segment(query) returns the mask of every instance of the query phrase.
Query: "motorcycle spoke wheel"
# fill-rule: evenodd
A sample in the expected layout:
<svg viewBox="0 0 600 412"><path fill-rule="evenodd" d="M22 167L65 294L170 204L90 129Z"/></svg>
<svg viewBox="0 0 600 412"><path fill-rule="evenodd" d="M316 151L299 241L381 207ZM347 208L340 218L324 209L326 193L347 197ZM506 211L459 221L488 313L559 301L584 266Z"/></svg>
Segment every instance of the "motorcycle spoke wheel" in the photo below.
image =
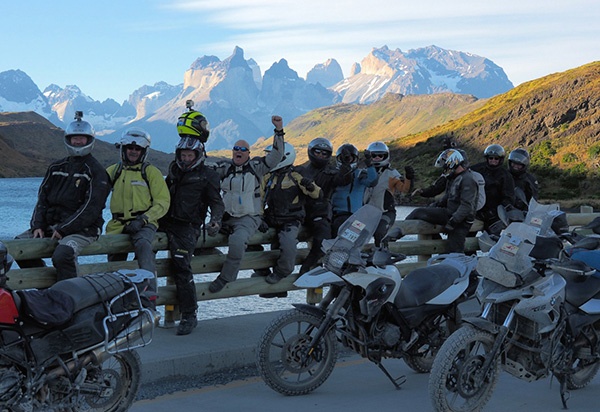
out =
<svg viewBox="0 0 600 412"><path fill-rule="evenodd" d="M482 366L489 355L494 342L494 335L467 325L456 331L445 341L434 360L429 382L429 393L435 411L454 412L481 411L490 398L497 382L499 371L499 358L493 361L487 373L483 373Z"/></svg>
<svg viewBox="0 0 600 412"><path fill-rule="evenodd" d="M430 373L435 358L442 344L455 329L456 331L456 322L445 314L438 317L440 318L433 321L435 328L430 331L427 341L415 350L405 354L403 358L406 364L414 371L418 373ZM456 310L460 317L460 312L457 308Z"/></svg>
<svg viewBox="0 0 600 412"><path fill-rule="evenodd" d="M566 377L566 382L568 390L574 390L583 388L591 382L597 374L600 368L600 361L593 354L594 352L591 346L588 344L578 348L577 352L572 360L569 372Z"/></svg>
<svg viewBox="0 0 600 412"><path fill-rule="evenodd" d="M337 341L333 332L327 332L320 340L313 352L309 354L309 347L322 321L319 317L296 310L292 310L275 319L267 329L261 338L257 350L257 366L260 374L266 384L274 390L285 395L302 395L310 392L322 385L333 371L337 358Z"/></svg>
<svg viewBox="0 0 600 412"><path fill-rule="evenodd" d="M130 408L137 395L140 383L141 369L141 363L138 353L131 351L126 351L115 354L103 363L101 369L90 373L85 383L88 387L93 388L93 393L89 393L84 396L85 403L81 409L85 411L125 412Z"/></svg>

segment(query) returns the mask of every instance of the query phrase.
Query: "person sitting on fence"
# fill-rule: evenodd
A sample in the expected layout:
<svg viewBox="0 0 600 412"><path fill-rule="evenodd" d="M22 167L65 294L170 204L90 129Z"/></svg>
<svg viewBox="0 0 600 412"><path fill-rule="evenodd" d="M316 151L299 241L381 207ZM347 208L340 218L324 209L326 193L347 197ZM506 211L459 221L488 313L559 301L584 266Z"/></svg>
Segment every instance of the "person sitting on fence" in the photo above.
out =
<svg viewBox="0 0 600 412"><path fill-rule="evenodd" d="M136 258L139 268L148 270L156 275L155 255L152 244L154 240L158 225L158 220L166 214L170 204L170 195L162 173L159 169L146 161L151 143L151 136L145 131L138 128L131 128L124 132L119 142L120 162L110 165L107 169L113 188L110 204L112 218L108 223L106 229L106 235L125 233L129 235L133 244ZM108 255L108 262L127 260L127 253L114 253ZM156 278L150 285L150 291L156 292ZM155 292L149 299L156 300Z"/></svg>
<svg viewBox="0 0 600 412"><path fill-rule="evenodd" d="M390 154L388 146L384 143L380 141L370 143L366 150L371 154L372 164L376 169L378 176L378 180L376 185L366 189L364 203L373 205L381 209L383 212L380 222L373 236L375 246L379 247L383 239L391 226L395 223L396 217L396 203L394 195L402 193L409 193L414 176L414 171L413 167L409 165L405 167L405 176L402 176L397 170L390 167Z"/></svg>
<svg viewBox="0 0 600 412"><path fill-rule="evenodd" d="M291 274L295 265L299 228L305 217L305 207L306 198L317 199L321 194L321 189L309 178L304 177L293 169L293 165L296 155L294 147L290 143L285 143L284 156L278 165L263 177L261 188L262 196L265 209L265 219L268 225L276 230L276 239L271 245L271 250L279 249L280 254L273 269L256 270L254 276L264 276L267 283L274 284Z"/></svg>
<svg viewBox="0 0 600 412"><path fill-rule="evenodd" d="M201 232L201 228L204 223L209 236L214 236L218 233L224 211L224 205L220 194L219 177L215 171L204 164L205 156L204 145L197 139L193 137L182 137L176 148L174 161L170 164L166 182L170 192L171 201L168 213L159 221L159 230L166 232L169 243L171 268L174 277L181 318L177 331L177 335L189 335L197 325L197 295L191 267L191 260ZM209 222L205 224L208 209L210 209L211 217Z"/></svg>
<svg viewBox="0 0 600 412"><path fill-rule="evenodd" d="M514 206L518 209L526 212L528 209L529 203L532 198L536 200L538 199L538 182L534 175L528 172L528 168L530 163L530 156L526 149L518 148L510 152L508 159L508 164L509 170L514 180L515 186L515 201Z"/></svg>
<svg viewBox="0 0 600 412"><path fill-rule="evenodd" d="M95 141L95 133L93 127L87 122L82 120L83 114L77 110L74 121L68 125L64 134L64 142L69 156L50 165L41 184L38 194L38 200L32 216L29 230L17 236L18 239L48 237L59 241L52 255L52 263L56 270L57 281L78 276L77 258L84 248L97 240L101 232L104 222L102 214L110 189L109 177L104 168L91 154ZM39 267L45 266L42 259L18 260L20 268Z"/></svg>
<svg viewBox="0 0 600 412"><path fill-rule="evenodd" d="M338 230L342 223L363 205L365 190L369 187L376 185L378 177L377 172L372 163L370 152L364 151L364 167L359 167L359 154L358 150L354 145L346 143L339 147L336 154L336 159L337 167L341 169L345 165L350 165L348 174L352 175L348 184L337 186L334 190L332 196L332 211L333 215L332 226L332 236L337 236Z"/></svg>
<svg viewBox="0 0 600 412"><path fill-rule="evenodd" d="M442 231L448 235L447 249L449 253L455 252L464 253L466 237L474 221L478 198L479 186L470 169L465 166L465 159L458 149L448 149L439 154L434 166L442 168L448 179L447 188L443 199L434 207L423 207L414 209L406 218L406 220L423 220L430 223L444 226Z"/></svg>
<svg viewBox="0 0 600 412"><path fill-rule="evenodd" d="M225 212L221 231L228 235L228 251L226 259L217 278L210 283L209 290L212 294L218 292L228 283L236 280L249 238L259 230L265 233L268 227L262 218L263 211L260 186L263 176L279 163L283 157L284 143L283 119L279 116L272 116L272 122L275 127L272 150L265 156L250 158L250 146L246 140L238 140L233 147L231 161L218 163L217 168L221 181L221 189L225 207Z"/></svg>
<svg viewBox="0 0 600 412"><path fill-rule="evenodd" d="M477 212L477 218L483 221L485 231L492 235L499 235L505 225L500 221L497 210L500 204L508 211L514 208L515 190L514 179L508 170L502 166L505 158L505 150L500 144L493 144L486 147L484 151L485 161L479 163L472 166L471 169L479 173L484 177L485 181L486 203L482 209Z"/></svg>
<svg viewBox="0 0 600 412"><path fill-rule="evenodd" d="M447 184L447 177L442 173L435 181L428 186L424 188L418 188L413 191L411 195L413 197L418 195L422 197L429 198L433 198L437 196L442 194L446 188ZM456 148L457 146L456 142L449 136L444 136L442 143L442 151L452 148ZM465 154L461 152L461 154Z"/></svg>
<svg viewBox="0 0 600 412"><path fill-rule="evenodd" d="M331 196L336 186L349 184L352 178L350 164L345 164L339 169L331 165L330 161L333 151L333 146L329 140L320 136L310 142L307 149L309 161L307 164L297 167L296 170L304 177L311 179L321 188L322 194L318 199L307 200L305 207L306 216L304 223L304 228L312 239L309 252L302 264L298 274L302 274L317 266L320 258L325 254L321 248L323 240L332 238L331 222L332 218Z"/></svg>

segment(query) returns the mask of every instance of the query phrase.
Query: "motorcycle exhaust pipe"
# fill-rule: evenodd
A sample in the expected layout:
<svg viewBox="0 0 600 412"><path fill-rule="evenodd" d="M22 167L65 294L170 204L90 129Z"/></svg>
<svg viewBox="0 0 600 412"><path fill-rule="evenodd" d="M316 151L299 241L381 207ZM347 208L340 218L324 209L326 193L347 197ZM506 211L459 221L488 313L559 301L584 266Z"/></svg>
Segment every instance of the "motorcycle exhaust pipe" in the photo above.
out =
<svg viewBox="0 0 600 412"><path fill-rule="evenodd" d="M72 372L94 361L99 364L103 363L117 352L126 350L138 341L144 341L144 345L136 346L138 347L147 345L151 342L154 326L155 318L151 311L145 309L145 313L135 322L142 324L139 327L135 326L136 330L133 330L133 325L120 332L112 341L107 344L103 343L99 344L95 349L84 351L81 358L71 360L56 368L48 372L48 379L55 379L66 374L67 371ZM147 339L149 334L150 340Z"/></svg>

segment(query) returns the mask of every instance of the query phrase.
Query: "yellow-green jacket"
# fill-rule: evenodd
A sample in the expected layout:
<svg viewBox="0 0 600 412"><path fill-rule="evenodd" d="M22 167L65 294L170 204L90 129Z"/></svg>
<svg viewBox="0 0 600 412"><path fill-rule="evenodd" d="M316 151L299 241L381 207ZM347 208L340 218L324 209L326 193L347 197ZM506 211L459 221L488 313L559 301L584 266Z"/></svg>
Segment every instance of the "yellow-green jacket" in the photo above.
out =
<svg viewBox="0 0 600 412"><path fill-rule="evenodd" d="M106 229L106 234L119 234L127 222L134 219L139 215L144 214L150 223L158 227L158 220L166 214L170 205L170 194L165 181L159 169L152 165L146 164L145 171L147 182L142 176L142 164L131 166L123 165L119 175L115 177L121 165L117 163L106 168L113 185L110 207L112 218L108 223Z"/></svg>

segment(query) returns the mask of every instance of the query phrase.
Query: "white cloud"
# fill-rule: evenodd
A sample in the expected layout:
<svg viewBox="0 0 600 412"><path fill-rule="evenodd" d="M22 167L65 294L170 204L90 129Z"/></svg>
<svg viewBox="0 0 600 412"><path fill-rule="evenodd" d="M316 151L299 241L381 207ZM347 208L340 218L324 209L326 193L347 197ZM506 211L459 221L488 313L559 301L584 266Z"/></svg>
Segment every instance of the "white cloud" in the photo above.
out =
<svg viewBox="0 0 600 412"><path fill-rule="evenodd" d="M600 27L597 23L600 12L600 5L597 1L583 0L564 1L540 0L536 1L508 0L500 2L429 0L422 1L390 0L341 0L334 2L319 0L290 1L278 0L233 0L225 2L192 0L188 1L172 1L168 7L188 13L197 13L210 22L226 29L230 33L215 42L198 44L198 50L207 50L223 58L228 56L236 45L243 48L247 58L252 57L265 70L281 58L288 60L290 67L303 76L316 64L335 57L347 75L350 65L364 58L373 47L387 46L404 50L422 47L434 44L444 48L470 52L487 57L503 67L513 82L518 83L544 75L543 63L548 64L547 73L554 71L554 63L563 70L594 60L588 56L600 55ZM572 33L578 40L564 40L567 33ZM579 44L587 48L585 52L576 51ZM557 45L555 51L548 47L549 42ZM542 56L534 61L528 56ZM567 47L572 42L577 43L576 47Z"/></svg>

